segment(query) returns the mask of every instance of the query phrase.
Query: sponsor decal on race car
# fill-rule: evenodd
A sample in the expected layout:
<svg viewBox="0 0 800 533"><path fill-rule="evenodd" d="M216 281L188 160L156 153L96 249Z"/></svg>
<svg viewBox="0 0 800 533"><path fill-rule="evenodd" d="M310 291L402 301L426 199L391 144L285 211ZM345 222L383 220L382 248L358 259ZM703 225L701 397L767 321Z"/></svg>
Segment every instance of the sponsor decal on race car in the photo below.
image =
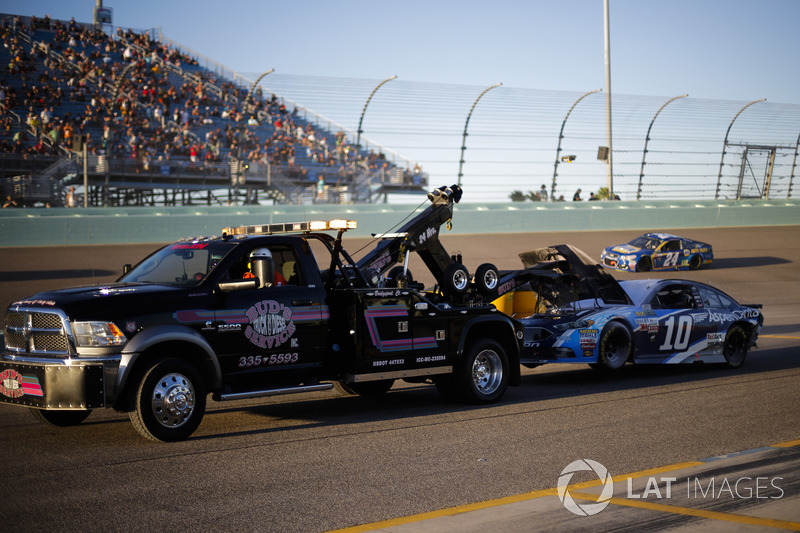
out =
<svg viewBox="0 0 800 533"><path fill-rule="evenodd" d="M257 347L269 349L276 348L288 341L296 331L296 327L291 319L293 312L291 308L273 300L263 300L250 307L246 313L249 323L244 332L245 336Z"/></svg>
<svg viewBox="0 0 800 533"><path fill-rule="evenodd" d="M659 326L658 318L650 317L652 318L638 318L634 320L638 326L637 331L647 332L654 333L658 332Z"/></svg>
<svg viewBox="0 0 800 533"><path fill-rule="evenodd" d="M581 349L585 351L593 351L596 347L599 335L599 330L595 329L580 329L579 332L579 340Z"/></svg>
<svg viewBox="0 0 800 533"><path fill-rule="evenodd" d="M709 311L705 319L712 323L718 323L733 322L737 320L757 318L761 312L757 309L748 308L743 310L738 310L728 313L718 313Z"/></svg>
<svg viewBox="0 0 800 533"><path fill-rule="evenodd" d="M24 376L13 369L8 369L0 373L0 394L12 398L19 398L24 395L39 396L43 396L43 392L41 386L37 377L33 376Z"/></svg>
<svg viewBox="0 0 800 533"><path fill-rule="evenodd" d="M717 347L723 345L725 335L721 332L717 332L713 333L707 333L707 339L708 347Z"/></svg>

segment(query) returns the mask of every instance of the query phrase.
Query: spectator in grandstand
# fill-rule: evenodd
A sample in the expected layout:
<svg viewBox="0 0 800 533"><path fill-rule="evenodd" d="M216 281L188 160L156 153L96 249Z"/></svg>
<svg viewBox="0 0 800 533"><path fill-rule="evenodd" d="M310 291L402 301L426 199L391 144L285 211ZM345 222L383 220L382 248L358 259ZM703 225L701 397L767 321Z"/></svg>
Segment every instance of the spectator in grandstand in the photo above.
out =
<svg viewBox="0 0 800 533"><path fill-rule="evenodd" d="M580 188L579 187L573 196L573 201L581 201L582 199L580 195L581 191L582 192Z"/></svg>
<svg viewBox="0 0 800 533"><path fill-rule="evenodd" d="M596 201L600 199L595 195L595 193L594 192L590 192L590 196L589 201Z"/></svg>
<svg viewBox="0 0 800 533"><path fill-rule="evenodd" d="M318 200L322 200L324 197L325 182L324 181L323 175L320 174L316 185L317 197Z"/></svg>
<svg viewBox="0 0 800 533"><path fill-rule="evenodd" d="M77 204L77 200L74 186L71 186L68 191L66 197L65 202L65 206L69 208L74 208Z"/></svg>
<svg viewBox="0 0 800 533"><path fill-rule="evenodd" d="M13 199L11 195L7 195L5 202L3 203L2 208L11 208L18 207L18 206L17 202Z"/></svg>
<svg viewBox="0 0 800 533"><path fill-rule="evenodd" d="M539 196L540 200L546 202L548 199L548 194L547 189L545 184L542 184L540 189Z"/></svg>

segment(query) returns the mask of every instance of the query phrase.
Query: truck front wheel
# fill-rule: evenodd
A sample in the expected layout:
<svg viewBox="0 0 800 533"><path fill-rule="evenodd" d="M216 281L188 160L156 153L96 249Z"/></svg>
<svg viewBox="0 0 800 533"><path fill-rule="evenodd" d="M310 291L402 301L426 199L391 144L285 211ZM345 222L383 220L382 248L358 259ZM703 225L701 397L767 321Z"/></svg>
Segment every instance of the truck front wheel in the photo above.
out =
<svg viewBox="0 0 800 533"><path fill-rule="evenodd" d="M182 359L170 358L155 362L141 373L139 379L131 389L130 400L132 408L129 414L131 421L138 432L143 436L151 440L169 442L185 440L198 428L204 414L206 402L206 391L202 380L194 368Z"/></svg>
<svg viewBox="0 0 800 533"><path fill-rule="evenodd" d="M490 339L484 338L471 343L460 366L456 370L454 376L454 384L460 398L465 401L478 404L489 403L499 400L505 392L508 386L509 366L508 359L504 349L500 344Z"/></svg>

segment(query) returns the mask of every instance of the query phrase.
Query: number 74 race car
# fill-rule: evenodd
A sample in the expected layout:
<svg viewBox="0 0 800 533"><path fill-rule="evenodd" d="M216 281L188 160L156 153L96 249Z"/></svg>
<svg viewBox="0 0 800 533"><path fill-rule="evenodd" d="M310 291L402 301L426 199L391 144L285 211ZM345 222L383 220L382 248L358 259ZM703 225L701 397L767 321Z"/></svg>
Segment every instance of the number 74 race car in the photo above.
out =
<svg viewBox="0 0 800 533"><path fill-rule="evenodd" d="M665 233L647 233L626 244L615 245L607 248L601 253L601 264L606 267L624 271L644 272L654 270L697 270L703 265L712 263L713 259L712 245Z"/></svg>
<svg viewBox="0 0 800 533"><path fill-rule="evenodd" d="M586 254L567 244L519 254L526 268L508 277L501 275L503 295L494 303L499 309L521 321L524 327L524 345L520 363L529 367L547 363L584 363L612 370L619 369L627 363L671 364L700 362L725 364L730 367L738 367L743 363L749 349L755 345L763 320L760 304L742 305L719 289L694 281L667 279L632 280L619 282Z"/></svg>

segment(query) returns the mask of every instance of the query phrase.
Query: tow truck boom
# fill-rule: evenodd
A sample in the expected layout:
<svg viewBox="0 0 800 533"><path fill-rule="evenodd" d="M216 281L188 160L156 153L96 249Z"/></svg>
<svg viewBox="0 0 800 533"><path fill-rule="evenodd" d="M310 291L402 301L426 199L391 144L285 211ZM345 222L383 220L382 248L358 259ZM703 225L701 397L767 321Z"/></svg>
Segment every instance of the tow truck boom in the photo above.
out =
<svg viewBox="0 0 800 533"><path fill-rule="evenodd" d="M373 271L383 275L393 267L396 263L406 261L408 252L417 252L437 281L441 280L445 271L454 261L439 240L439 231L442 224L449 223L452 218L454 205L460 201L462 190L457 184L449 187L441 187L427 194L431 204L424 211L405 224L397 232L374 235L381 239L377 246L358 261L357 266L362 272Z"/></svg>

